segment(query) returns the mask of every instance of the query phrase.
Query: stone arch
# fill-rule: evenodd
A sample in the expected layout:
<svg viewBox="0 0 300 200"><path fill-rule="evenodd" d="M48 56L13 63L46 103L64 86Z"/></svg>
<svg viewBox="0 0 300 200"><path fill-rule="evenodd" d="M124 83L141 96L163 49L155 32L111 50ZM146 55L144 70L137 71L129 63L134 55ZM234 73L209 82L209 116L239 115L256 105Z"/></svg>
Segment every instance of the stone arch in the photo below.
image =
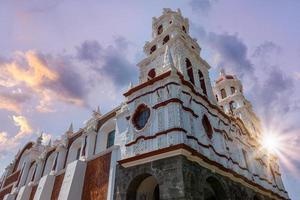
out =
<svg viewBox="0 0 300 200"><path fill-rule="evenodd" d="M263 200L263 198L262 198L257 194L256 193L253 197L253 200Z"/></svg>
<svg viewBox="0 0 300 200"><path fill-rule="evenodd" d="M152 175L147 173L142 173L144 174L141 174L132 179L132 181L130 182L126 192L126 200L146 199L148 199L159 200L160 198L159 188L159 184L156 178Z"/></svg>
<svg viewBox="0 0 300 200"><path fill-rule="evenodd" d="M229 192L227 185L223 182L223 180L216 176L211 174L203 177L202 181L203 199L204 200L228 200L230 195Z"/></svg>

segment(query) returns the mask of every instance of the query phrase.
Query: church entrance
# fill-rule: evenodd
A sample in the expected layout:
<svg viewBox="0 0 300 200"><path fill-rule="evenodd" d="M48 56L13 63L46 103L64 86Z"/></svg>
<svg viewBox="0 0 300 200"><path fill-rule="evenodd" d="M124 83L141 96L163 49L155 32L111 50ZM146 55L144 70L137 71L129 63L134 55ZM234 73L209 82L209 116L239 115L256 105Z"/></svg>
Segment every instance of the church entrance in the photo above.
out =
<svg viewBox="0 0 300 200"><path fill-rule="evenodd" d="M129 200L159 200L159 186L156 179L152 175L146 174L144 174L137 177L131 182L127 191L126 199Z"/></svg>
<svg viewBox="0 0 300 200"><path fill-rule="evenodd" d="M206 179L206 182L204 186L204 200L226 200L227 198L226 193L223 188L219 181L216 178L210 177Z"/></svg>

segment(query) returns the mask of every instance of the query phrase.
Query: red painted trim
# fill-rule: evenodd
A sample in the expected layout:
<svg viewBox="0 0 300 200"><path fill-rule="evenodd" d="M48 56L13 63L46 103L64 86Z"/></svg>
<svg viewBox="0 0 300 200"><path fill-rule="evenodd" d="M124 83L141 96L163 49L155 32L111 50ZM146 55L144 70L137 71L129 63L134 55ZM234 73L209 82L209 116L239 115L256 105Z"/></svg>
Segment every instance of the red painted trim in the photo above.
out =
<svg viewBox="0 0 300 200"><path fill-rule="evenodd" d="M167 72L166 72L150 80L148 80L148 81L136 86L137 87L134 87L128 91L124 93L124 96L127 97L137 91L141 89L151 85L158 81L163 79L169 76L172 73L169 71Z"/></svg>
<svg viewBox="0 0 300 200"><path fill-rule="evenodd" d="M135 144L141 139L148 140L150 139L153 139L161 135L165 135L169 133L169 132L178 131L185 132L186 134L186 130L185 130L181 128L173 128L160 132L156 133L155 135L149 136L143 136L143 135L138 137L133 141L124 145L127 147Z"/></svg>
<svg viewBox="0 0 300 200"><path fill-rule="evenodd" d="M172 98L168 100L157 104L152 107L153 109L157 109L157 108L165 106L169 104L170 103L177 103L181 104L181 105L183 109L184 110L191 113L194 117L198 118L199 116L191 109L183 105L183 103L180 99L176 98Z"/></svg>
<svg viewBox="0 0 300 200"><path fill-rule="evenodd" d="M158 91L160 89L167 87L169 85L179 85L178 83L174 82L170 82L166 84L155 89L151 91L149 91L132 99L131 100L126 102L128 104L136 100L137 99L149 94L151 94Z"/></svg>
<svg viewBox="0 0 300 200"><path fill-rule="evenodd" d="M25 151L26 150L32 148L33 144L33 142L28 142L30 143L27 143L20 153L17 159L16 160L13 171L12 172L12 173L16 171L21 157Z"/></svg>
<svg viewBox="0 0 300 200"><path fill-rule="evenodd" d="M177 74L181 80L182 84L188 86L195 95L198 96L205 101L207 102L210 107L217 110L222 116L230 121L236 122L237 124L240 128L240 129L245 130L246 134L251 138L249 133L247 129L243 123L240 119L236 119L230 116L229 116L222 110L217 106L213 104L208 100L207 96L201 94L197 92L192 84L184 79L183 75L179 72L177 72ZM125 98L126 97L143 88L153 84L158 81L163 79L169 76L172 72L168 71L156 77L129 90L128 92L124 93ZM164 86L158 88L152 91L143 94L127 102L128 103L130 103L135 100L143 96L154 92L161 88L171 84L179 85L180 84L174 82L170 82ZM212 115L216 117L218 116L210 112L208 108L201 103L193 99L194 103L200 104ZM189 92L182 91L182 93L186 94L191 96ZM228 126L230 124L228 124L222 120L223 123ZM240 122L240 124L238 123L237 122Z"/></svg>
<svg viewBox="0 0 300 200"><path fill-rule="evenodd" d="M252 174L252 175L257 177L261 180L268 182L269 184L273 184L268 180L266 179L261 177L257 174L254 174L246 167L241 166L238 162L233 160L232 158L227 156L228 155L221 154L216 151L213 145L209 144L204 144L200 142L197 138L191 135L186 135L187 139L191 139L197 142L198 145L200 146L208 149L211 148L216 155L222 158L224 158L236 165L240 168L240 169L245 170ZM187 133L187 131L181 128L172 128L174 129L169 129L165 131L161 132L159 132L156 134L152 136L144 137L146 136L141 136L135 139L136 140L132 142L125 145L127 147L136 144L138 141L139 140L143 138L144 140L153 139L161 135L168 134L169 132L176 131L181 131L185 133ZM141 155L142 156L147 154L148 153ZM213 162L215 162L214 160Z"/></svg>
<svg viewBox="0 0 300 200"><path fill-rule="evenodd" d="M258 188L263 191L270 193L280 199L284 199L286 198L282 197L276 193L267 189L266 189L260 185L249 180L245 177L241 175L230 169L225 168L225 167L218 163L209 159L195 150L188 146L184 144L177 144L179 145L175 145L147 153L118 161L118 163L122 165L131 162L157 155L181 149L187 150L189 152L193 155L200 158L207 163L216 167L223 171L224 171L231 174L237 178L239 178L243 180L247 183L253 186ZM278 190L282 192L287 193L287 192L273 185L273 187L277 188Z"/></svg>

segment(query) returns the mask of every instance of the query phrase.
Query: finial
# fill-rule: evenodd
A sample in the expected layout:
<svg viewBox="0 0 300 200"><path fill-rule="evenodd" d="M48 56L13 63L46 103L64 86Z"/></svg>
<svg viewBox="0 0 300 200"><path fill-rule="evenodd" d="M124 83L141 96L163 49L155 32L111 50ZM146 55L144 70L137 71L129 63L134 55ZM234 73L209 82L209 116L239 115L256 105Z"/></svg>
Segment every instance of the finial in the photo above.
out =
<svg viewBox="0 0 300 200"><path fill-rule="evenodd" d="M68 133L73 133L73 123L71 123L67 132Z"/></svg>
<svg viewBox="0 0 300 200"><path fill-rule="evenodd" d="M174 68L174 64L170 49L169 48L167 44L164 56L164 66L162 67L171 67L173 66Z"/></svg>
<svg viewBox="0 0 300 200"><path fill-rule="evenodd" d="M41 145L43 140L43 133L44 132L40 131L39 136L37 138L36 143L37 145Z"/></svg>
<svg viewBox="0 0 300 200"><path fill-rule="evenodd" d="M50 138L47 146L50 147L52 146L52 140Z"/></svg>
<svg viewBox="0 0 300 200"><path fill-rule="evenodd" d="M222 68L220 70L220 76L225 76L226 75L225 70L226 69Z"/></svg>
<svg viewBox="0 0 300 200"><path fill-rule="evenodd" d="M132 82L130 80L129 84L128 89L131 89L133 86Z"/></svg>
<svg viewBox="0 0 300 200"><path fill-rule="evenodd" d="M177 11L181 16L181 9L179 8L178 7Z"/></svg>
<svg viewBox="0 0 300 200"><path fill-rule="evenodd" d="M96 116L101 115L100 106L98 105L96 110L94 112L94 116Z"/></svg>

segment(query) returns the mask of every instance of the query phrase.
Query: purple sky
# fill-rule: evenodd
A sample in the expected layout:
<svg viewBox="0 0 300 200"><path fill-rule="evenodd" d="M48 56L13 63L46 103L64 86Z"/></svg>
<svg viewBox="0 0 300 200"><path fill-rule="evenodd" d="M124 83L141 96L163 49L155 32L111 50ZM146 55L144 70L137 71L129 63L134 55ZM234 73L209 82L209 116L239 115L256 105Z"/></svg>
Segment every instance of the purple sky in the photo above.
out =
<svg viewBox="0 0 300 200"><path fill-rule="evenodd" d="M25 142L35 139L39 131L46 132L45 137L55 139L65 132L72 121L76 130L83 126L83 122L90 117L91 111L99 105L102 112L107 112L123 100L122 94L126 89L130 81L137 83L138 72L135 64L143 58L143 46L151 37L152 16L160 16L164 7L175 9L180 8L184 16L189 18L191 35L197 39L202 49L201 55L213 66L210 72L212 81L217 77L219 67L225 68L227 72L237 74L242 79L247 97L253 104L267 130L273 130L282 137L281 163L285 185L292 199L300 198L299 184L300 152L300 126L299 122L300 116L300 36L300 1L284 0L250 0L246 1L234 0L205 0L125 1L77 0L1 0L0 9L0 159L4 161L0 163L1 172L12 159L14 155Z"/></svg>

